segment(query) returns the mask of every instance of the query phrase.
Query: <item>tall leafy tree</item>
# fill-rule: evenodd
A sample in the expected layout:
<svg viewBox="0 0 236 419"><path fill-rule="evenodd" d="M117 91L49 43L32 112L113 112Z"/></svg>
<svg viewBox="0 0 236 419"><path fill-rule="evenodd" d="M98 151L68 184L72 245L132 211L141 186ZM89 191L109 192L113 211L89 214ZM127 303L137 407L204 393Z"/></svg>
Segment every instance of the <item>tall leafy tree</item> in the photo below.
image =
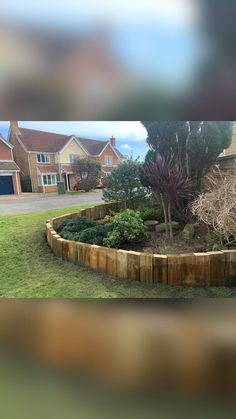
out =
<svg viewBox="0 0 236 419"><path fill-rule="evenodd" d="M161 161L167 165L171 158L181 170L183 178L191 181L191 193L186 196L178 197L178 202L172 199L172 208L179 217L186 220L188 203L197 196L201 189L202 180L205 174L206 174L221 152L230 145L232 134L232 123L227 121L141 121L148 133L147 140L150 149L147 154L142 172L143 185L150 186L153 190L153 185L145 174L148 168L148 163L153 161L152 170L154 170L154 166L160 164L160 160L156 159L158 155L165 159ZM155 170L160 170L157 166ZM169 180L171 183L171 176Z"/></svg>
<svg viewBox="0 0 236 419"><path fill-rule="evenodd" d="M167 158L173 155L176 161L184 171L185 176L192 179L195 190L199 191L201 187L201 180L223 150L229 146L232 138L232 123L228 121L141 121L148 133L147 140L150 150L146 156L146 160L152 159L157 154Z"/></svg>

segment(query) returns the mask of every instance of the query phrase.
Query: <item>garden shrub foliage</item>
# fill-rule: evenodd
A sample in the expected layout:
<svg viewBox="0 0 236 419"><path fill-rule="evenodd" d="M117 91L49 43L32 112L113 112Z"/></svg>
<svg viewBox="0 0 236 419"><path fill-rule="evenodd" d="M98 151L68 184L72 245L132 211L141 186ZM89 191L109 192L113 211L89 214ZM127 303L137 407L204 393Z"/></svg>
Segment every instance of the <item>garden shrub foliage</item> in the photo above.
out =
<svg viewBox="0 0 236 419"><path fill-rule="evenodd" d="M90 220L86 217L79 217L75 218L66 220L59 226L57 230L60 235L65 239L69 240L82 242L91 244L102 245L104 238L106 238L108 234L111 230L111 224L107 223L105 224Z"/></svg>
<svg viewBox="0 0 236 419"><path fill-rule="evenodd" d="M66 220L61 223L57 229L58 233L65 239L64 234L68 232L74 233L78 233L87 228L89 228L94 227L97 223L94 221L90 220L86 217L82 216L84 217L78 217Z"/></svg>
<svg viewBox="0 0 236 419"><path fill-rule="evenodd" d="M149 208L145 208L140 210L139 209L140 215L143 221L152 220L156 220L160 222L164 222L164 213L161 204L157 205L159 206Z"/></svg>
<svg viewBox="0 0 236 419"><path fill-rule="evenodd" d="M111 222L113 228L109 233L107 238L104 239L104 245L108 247L117 247L123 243L127 242L131 243L136 242L142 240L145 236L146 229L143 223L143 221L139 212L132 210L128 209L116 215Z"/></svg>
<svg viewBox="0 0 236 419"><path fill-rule="evenodd" d="M104 245L108 247L117 247L123 243L133 243L142 240L145 236L146 228L143 223L143 219L141 217L140 212L128 209L120 213L115 214L105 221L101 222L96 221L92 221L85 217L80 217L66 220L59 226L57 231L64 239L99 245Z"/></svg>
<svg viewBox="0 0 236 419"><path fill-rule="evenodd" d="M137 202L139 202L145 199L149 192L147 188L143 187L141 183L140 176L140 164L138 159L134 159L130 158L120 163L115 169L111 171L107 178L107 185L103 192L103 199L108 202L111 201L117 201L124 202L126 208L134 208Z"/></svg>
<svg viewBox="0 0 236 419"><path fill-rule="evenodd" d="M107 223L108 224L97 224L96 226L83 230L80 234L80 241L86 243L98 245L103 245L103 242L112 228L111 224Z"/></svg>

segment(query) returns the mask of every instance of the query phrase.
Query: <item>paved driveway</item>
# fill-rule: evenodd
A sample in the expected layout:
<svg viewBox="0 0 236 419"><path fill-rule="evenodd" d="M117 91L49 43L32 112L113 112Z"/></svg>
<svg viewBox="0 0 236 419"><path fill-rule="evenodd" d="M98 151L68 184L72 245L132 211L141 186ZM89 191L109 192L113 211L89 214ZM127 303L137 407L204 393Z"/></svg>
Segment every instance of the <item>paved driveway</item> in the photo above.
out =
<svg viewBox="0 0 236 419"><path fill-rule="evenodd" d="M26 213L39 211L42 210L47 210L67 207L80 205L85 204L93 204L102 202L102 191L98 191L94 192L91 192L72 195L68 194L61 195L55 194L46 195L44 194L23 194L18 197L1 197L0 202L0 215L9 215Z"/></svg>

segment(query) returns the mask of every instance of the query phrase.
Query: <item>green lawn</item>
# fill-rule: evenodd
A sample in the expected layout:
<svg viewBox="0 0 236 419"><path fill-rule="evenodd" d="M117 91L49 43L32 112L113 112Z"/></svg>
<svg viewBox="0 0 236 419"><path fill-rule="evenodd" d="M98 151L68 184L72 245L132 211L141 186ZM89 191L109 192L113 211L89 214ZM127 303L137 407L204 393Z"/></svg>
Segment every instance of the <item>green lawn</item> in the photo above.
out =
<svg viewBox="0 0 236 419"><path fill-rule="evenodd" d="M101 273L86 269L61 260L55 257L50 250L45 240L45 222L48 218L72 211L76 211L83 207L74 207L65 209L45 211L36 213L16 216L0 216L0 296L5 297L88 297L185 297L229 297L233 295L231 290L224 288L215 288L201 289L185 287L172 287L164 285L148 284L132 281L122 280L110 277Z"/></svg>

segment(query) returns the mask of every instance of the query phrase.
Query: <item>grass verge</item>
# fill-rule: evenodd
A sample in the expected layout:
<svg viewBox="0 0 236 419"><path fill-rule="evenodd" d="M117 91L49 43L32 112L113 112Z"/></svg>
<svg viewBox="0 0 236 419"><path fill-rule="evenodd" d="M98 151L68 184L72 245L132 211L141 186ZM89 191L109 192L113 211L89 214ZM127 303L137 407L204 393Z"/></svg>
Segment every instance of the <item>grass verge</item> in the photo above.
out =
<svg viewBox="0 0 236 419"><path fill-rule="evenodd" d="M203 297L230 297L234 295L229 288L204 288L176 287L154 284L145 284L134 281L122 280L63 261L55 257L50 250L45 240L45 222L48 218L81 209L89 205L59 209L15 216L0 216L0 297L19 297L23 298L42 297L63 297L67 298L78 297L91 298L95 297L102 298L124 298L128 297L137 298L141 297L152 298L180 298Z"/></svg>

